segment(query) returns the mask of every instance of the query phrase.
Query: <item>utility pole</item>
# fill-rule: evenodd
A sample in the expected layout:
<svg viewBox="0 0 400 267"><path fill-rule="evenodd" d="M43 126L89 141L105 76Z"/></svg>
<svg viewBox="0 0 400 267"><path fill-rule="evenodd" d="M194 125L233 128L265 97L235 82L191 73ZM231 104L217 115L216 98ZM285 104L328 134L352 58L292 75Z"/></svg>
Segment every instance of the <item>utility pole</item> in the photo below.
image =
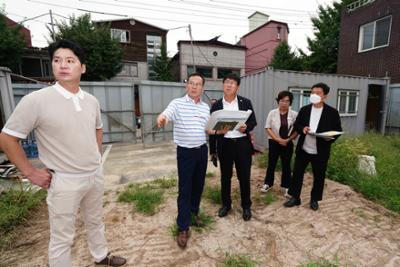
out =
<svg viewBox="0 0 400 267"><path fill-rule="evenodd" d="M194 53L193 41L191 28L191 24L189 24L188 27L189 31L190 41L192 53L192 60L193 68L194 72L196 72L196 68L195 64Z"/></svg>
<svg viewBox="0 0 400 267"><path fill-rule="evenodd" d="M55 34L53 19L52 11L50 8L49 13L51 22L52 34L53 42L54 42L56 41Z"/></svg>

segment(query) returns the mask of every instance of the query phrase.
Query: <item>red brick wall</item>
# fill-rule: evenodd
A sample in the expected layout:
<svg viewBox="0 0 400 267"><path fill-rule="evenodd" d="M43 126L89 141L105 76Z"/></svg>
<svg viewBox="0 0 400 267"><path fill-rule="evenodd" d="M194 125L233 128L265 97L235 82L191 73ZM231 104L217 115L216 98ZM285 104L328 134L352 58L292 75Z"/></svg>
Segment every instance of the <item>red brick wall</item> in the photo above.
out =
<svg viewBox="0 0 400 267"><path fill-rule="evenodd" d="M345 9L342 13L339 47L338 66L337 72L341 74L359 75L366 76L370 75L376 77L383 77L387 74L391 79L392 83L400 83L400 0L378 0L373 3L359 8L349 13ZM392 16L391 30L390 35L389 46L358 53L359 35L360 26L384 17L389 15Z"/></svg>

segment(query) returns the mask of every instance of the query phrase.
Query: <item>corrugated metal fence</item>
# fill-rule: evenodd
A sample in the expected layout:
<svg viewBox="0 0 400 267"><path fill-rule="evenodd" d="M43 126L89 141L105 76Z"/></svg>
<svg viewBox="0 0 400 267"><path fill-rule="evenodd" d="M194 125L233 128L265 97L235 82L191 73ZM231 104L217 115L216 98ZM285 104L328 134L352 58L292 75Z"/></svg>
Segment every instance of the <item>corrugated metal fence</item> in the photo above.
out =
<svg viewBox="0 0 400 267"><path fill-rule="evenodd" d="M143 143L152 143L161 141L172 140L172 124L167 125L161 129L157 129L156 120L157 116L163 111L174 98L183 97L186 93L185 84L183 83L152 81L142 81L139 86L140 104L141 108L142 122L141 128L142 132ZM223 94L221 90L205 90L202 100L209 104L212 98L217 99L221 98Z"/></svg>
<svg viewBox="0 0 400 267"><path fill-rule="evenodd" d="M103 142L118 142L122 141L137 142L136 135L136 118L134 112L135 108L134 103L134 86L132 83L116 82L81 82L80 87L85 91L95 96L99 101L101 110L103 125ZM32 84L12 83L15 102L17 104L21 98L29 93L47 86L42 84Z"/></svg>
<svg viewBox="0 0 400 267"><path fill-rule="evenodd" d="M390 87L390 105L389 112L388 116L387 129L389 133L400 133L400 84L392 84Z"/></svg>

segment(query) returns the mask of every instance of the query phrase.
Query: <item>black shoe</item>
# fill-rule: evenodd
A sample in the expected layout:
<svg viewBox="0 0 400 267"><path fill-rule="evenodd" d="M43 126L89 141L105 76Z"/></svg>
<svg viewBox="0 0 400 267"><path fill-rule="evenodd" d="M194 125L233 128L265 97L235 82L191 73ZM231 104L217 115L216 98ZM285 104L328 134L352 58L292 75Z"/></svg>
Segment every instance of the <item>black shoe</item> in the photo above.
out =
<svg viewBox="0 0 400 267"><path fill-rule="evenodd" d="M301 200L293 197L291 198L286 202L285 201L284 206L289 208L292 207L297 206L301 204Z"/></svg>
<svg viewBox="0 0 400 267"><path fill-rule="evenodd" d="M249 221L251 219L252 215L251 210L250 208L245 208L247 209L243 209L242 218L243 216L244 221Z"/></svg>
<svg viewBox="0 0 400 267"><path fill-rule="evenodd" d="M310 203L310 208L315 211L318 210L319 207L318 202L318 201L311 200Z"/></svg>
<svg viewBox="0 0 400 267"><path fill-rule="evenodd" d="M230 207L224 206L223 207L219 209L218 214L219 217L223 217L227 216L229 212L231 209Z"/></svg>

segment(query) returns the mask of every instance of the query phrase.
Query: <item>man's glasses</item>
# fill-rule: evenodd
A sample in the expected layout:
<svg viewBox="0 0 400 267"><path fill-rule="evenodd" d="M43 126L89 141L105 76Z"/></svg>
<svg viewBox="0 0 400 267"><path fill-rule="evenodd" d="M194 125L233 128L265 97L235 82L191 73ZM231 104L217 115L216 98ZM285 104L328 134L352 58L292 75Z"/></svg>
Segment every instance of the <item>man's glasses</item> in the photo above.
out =
<svg viewBox="0 0 400 267"><path fill-rule="evenodd" d="M188 84L192 87L202 87L203 85L204 84L200 83L189 82Z"/></svg>

